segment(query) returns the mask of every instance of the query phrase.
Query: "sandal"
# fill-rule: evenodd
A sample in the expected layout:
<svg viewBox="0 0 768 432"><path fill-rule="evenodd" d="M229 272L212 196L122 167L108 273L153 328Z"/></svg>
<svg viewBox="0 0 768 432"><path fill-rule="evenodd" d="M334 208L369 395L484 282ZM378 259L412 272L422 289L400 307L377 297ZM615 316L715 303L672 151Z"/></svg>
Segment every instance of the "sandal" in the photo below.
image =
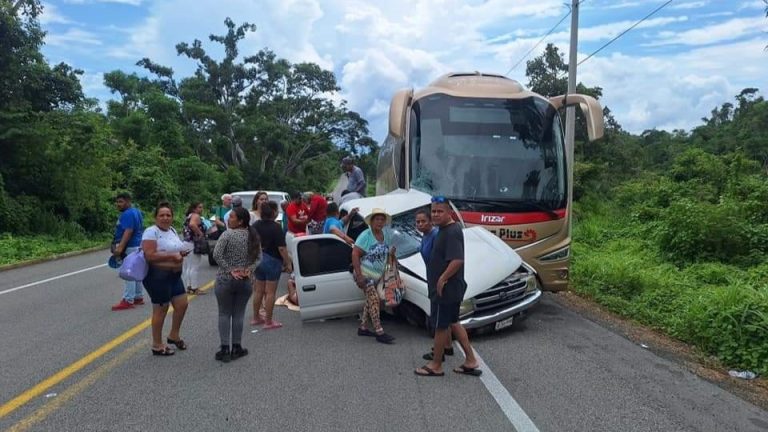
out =
<svg viewBox="0 0 768 432"><path fill-rule="evenodd" d="M167 338L167 343L175 345L179 350L185 350L187 349L187 345L185 343L182 339L174 340L170 338Z"/></svg>
<svg viewBox="0 0 768 432"><path fill-rule="evenodd" d="M443 372L436 372L430 368L426 365L418 369L414 370L414 373L419 376L430 377L438 377L443 376L446 374Z"/></svg>
<svg viewBox="0 0 768 432"><path fill-rule="evenodd" d="M175 354L174 350L167 346L166 346L161 349L157 350L155 348L151 348L152 354L156 356L170 356Z"/></svg>
<svg viewBox="0 0 768 432"><path fill-rule="evenodd" d="M477 369L479 368L474 368L468 367L464 365L462 365L452 371L459 374L462 374L474 376L479 376L482 374L482 370Z"/></svg>

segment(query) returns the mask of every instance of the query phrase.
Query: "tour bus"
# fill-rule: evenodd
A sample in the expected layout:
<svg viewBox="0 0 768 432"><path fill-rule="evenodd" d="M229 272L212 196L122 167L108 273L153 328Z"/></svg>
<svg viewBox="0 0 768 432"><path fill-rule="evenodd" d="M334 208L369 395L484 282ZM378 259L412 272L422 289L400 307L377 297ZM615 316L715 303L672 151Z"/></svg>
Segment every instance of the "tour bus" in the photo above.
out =
<svg viewBox="0 0 768 432"><path fill-rule="evenodd" d="M504 76L476 72L446 74L417 92L410 89L400 90L393 97L390 105L388 134L380 152L377 171L376 194L381 195L397 190L417 190L432 195L443 195L450 200L467 226L480 225L497 235L535 269L545 290L555 291L567 289L569 275L572 205L568 191L573 178L565 144L559 109L569 105L578 105L583 113L590 142L603 136L603 110L594 98L576 93L548 98L527 90L519 83Z"/></svg>

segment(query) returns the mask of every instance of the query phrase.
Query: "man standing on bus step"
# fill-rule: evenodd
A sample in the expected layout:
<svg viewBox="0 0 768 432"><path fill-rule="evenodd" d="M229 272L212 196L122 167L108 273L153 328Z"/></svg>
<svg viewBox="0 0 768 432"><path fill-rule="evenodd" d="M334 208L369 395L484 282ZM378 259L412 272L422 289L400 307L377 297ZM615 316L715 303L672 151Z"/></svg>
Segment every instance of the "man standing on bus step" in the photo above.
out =
<svg viewBox="0 0 768 432"><path fill-rule="evenodd" d="M434 196L432 200L431 210L433 223L439 227L427 265L427 275L428 289L431 306L430 319L435 330L432 360L413 372L420 376L444 376L442 365L445 348L450 342L451 332L455 335L466 356L464 363L453 371L462 374L478 376L483 372L478 369L479 363L470 344L467 332L459 322L459 310L467 287L464 277L464 241L462 229L453 219L449 202L443 196Z"/></svg>
<svg viewBox="0 0 768 432"><path fill-rule="evenodd" d="M125 192L116 195L116 206L120 213L116 226L112 249L113 257L119 262L140 247L143 233L143 220L141 212L132 206L131 195ZM136 305L140 305L144 304L142 289L142 283L135 281L127 281L123 281L124 285L123 295L121 301L111 307L112 311L131 309Z"/></svg>
<svg viewBox="0 0 768 432"><path fill-rule="evenodd" d="M342 168L348 179L348 184L346 190L343 191L341 195L343 196L349 193L357 193L364 197L366 196L366 181L362 169L355 165L352 157L348 156L342 159Z"/></svg>

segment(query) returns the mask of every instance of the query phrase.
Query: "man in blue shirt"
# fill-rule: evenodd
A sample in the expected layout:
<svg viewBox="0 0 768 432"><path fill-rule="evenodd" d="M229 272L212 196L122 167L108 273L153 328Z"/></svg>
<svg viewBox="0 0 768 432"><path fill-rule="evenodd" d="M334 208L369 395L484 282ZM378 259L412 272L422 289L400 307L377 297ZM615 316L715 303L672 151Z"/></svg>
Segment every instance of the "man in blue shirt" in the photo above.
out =
<svg viewBox="0 0 768 432"><path fill-rule="evenodd" d="M344 240L349 246L354 246L355 240L348 236L344 231L345 220L354 215L357 211L357 209L353 209L351 213L343 218L339 219L339 206L334 201L328 204L326 212L326 217L323 229L323 234L333 234Z"/></svg>
<svg viewBox="0 0 768 432"><path fill-rule="evenodd" d="M119 262L129 254L137 250L141 245L141 240L143 233L143 218L141 212L132 206L130 193L119 193L116 198L116 205L120 213L116 226L112 249L113 256ZM124 281L124 287L123 296L120 302L111 307L113 311L132 309L136 305L144 304L142 292L141 283L136 281Z"/></svg>

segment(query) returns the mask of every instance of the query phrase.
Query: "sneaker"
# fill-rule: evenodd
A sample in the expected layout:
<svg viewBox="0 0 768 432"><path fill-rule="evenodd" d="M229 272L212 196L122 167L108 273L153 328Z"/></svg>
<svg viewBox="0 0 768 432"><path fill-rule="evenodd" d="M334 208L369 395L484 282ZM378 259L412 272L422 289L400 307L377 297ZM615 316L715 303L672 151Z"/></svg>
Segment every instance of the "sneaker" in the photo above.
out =
<svg viewBox="0 0 768 432"><path fill-rule="evenodd" d="M263 328L264 330L277 329L282 327L283 326L280 322L273 320L266 322Z"/></svg>
<svg viewBox="0 0 768 432"><path fill-rule="evenodd" d="M112 306L111 309L113 311L125 310L134 308L134 304L129 302L124 299L120 299L122 300L118 303Z"/></svg>
<svg viewBox="0 0 768 432"><path fill-rule="evenodd" d="M135 297L134 300L133 305L135 306L140 305L144 305L145 303L144 298L142 297Z"/></svg>

